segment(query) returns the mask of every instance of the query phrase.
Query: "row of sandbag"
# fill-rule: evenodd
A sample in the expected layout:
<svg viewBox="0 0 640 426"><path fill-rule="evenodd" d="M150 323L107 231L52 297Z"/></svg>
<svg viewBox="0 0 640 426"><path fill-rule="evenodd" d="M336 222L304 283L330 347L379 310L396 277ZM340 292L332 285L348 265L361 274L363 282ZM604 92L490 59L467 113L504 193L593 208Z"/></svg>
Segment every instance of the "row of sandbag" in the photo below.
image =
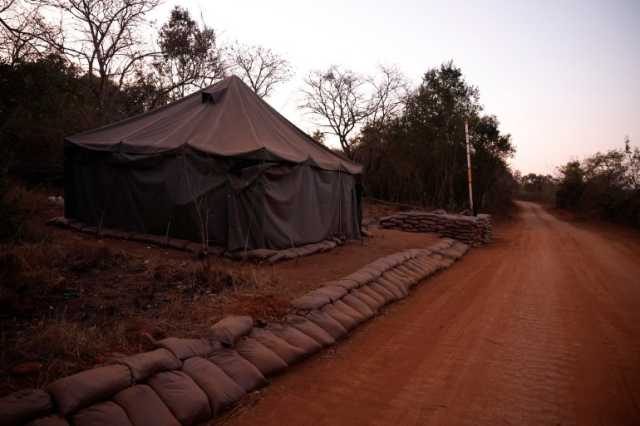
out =
<svg viewBox="0 0 640 426"><path fill-rule="evenodd" d="M169 338L156 342L159 349L115 360L112 364L86 371L55 381L44 390L18 392L0 400L0 425L27 424L34 426L59 426L73 424L79 426L110 425L193 425L212 418L251 391L265 385L267 378L340 339L359 324L374 316L384 305L407 296L409 289L424 278L449 265L468 250L468 245L445 239L426 249L405 251L382 258L343 279L326 284L293 301L294 313L279 323L255 324L250 317L228 316L212 327L211 335L201 339Z"/></svg>
<svg viewBox="0 0 640 426"><path fill-rule="evenodd" d="M226 317L214 326L210 337L199 339L169 338L156 342L159 349L115 360L111 364L85 371L57 380L42 390L21 391L0 399L0 425L59 426L99 426L194 425L209 420L250 392L266 384L268 378L322 347L317 341L287 323L265 325L256 328L251 317Z"/></svg>
<svg viewBox="0 0 640 426"><path fill-rule="evenodd" d="M101 228L72 219L68 219L64 217L57 217L48 221L48 224L64 228L71 229L96 236L100 238L109 238L133 241L190 252L197 254L204 252L202 243L165 236L139 233L120 230L109 228ZM221 255L224 250L220 247L210 246L206 249L209 254Z"/></svg>
<svg viewBox="0 0 640 426"><path fill-rule="evenodd" d="M90 234L103 238L121 239L140 242L199 254L204 252L202 243L162 236L130 232L106 228L99 229L94 226L85 224L75 220L62 217L57 217L50 220L49 224ZM344 244L345 240L344 236L335 236L330 239L297 247L278 250L266 249L240 250L226 253L222 247L210 246L206 249L208 254L223 255L234 260L247 260L260 262L265 261L270 263L297 258L331 250L340 245Z"/></svg>
<svg viewBox="0 0 640 426"><path fill-rule="evenodd" d="M482 214L475 216L471 216L455 214L450 214L439 211L431 212L407 211L380 218L379 223L382 228L393 229L397 229L410 232L432 232L448 238L453 238L471 245L480 245L491 241L491 224L490 215Z"/></svg>
<svg viewBox="0 0 640 426"><path fill-rule="evenodd" d="M237 260L244 260L273 263L284 260L288 260L323 252L331 250L345 243L345 238L340 236L336 236L329 239L315 243L308 244L297 247L293 247L286 249L274 250L276 249L266 249L240 250L232 252L226 252L224 256Z"/></svg>

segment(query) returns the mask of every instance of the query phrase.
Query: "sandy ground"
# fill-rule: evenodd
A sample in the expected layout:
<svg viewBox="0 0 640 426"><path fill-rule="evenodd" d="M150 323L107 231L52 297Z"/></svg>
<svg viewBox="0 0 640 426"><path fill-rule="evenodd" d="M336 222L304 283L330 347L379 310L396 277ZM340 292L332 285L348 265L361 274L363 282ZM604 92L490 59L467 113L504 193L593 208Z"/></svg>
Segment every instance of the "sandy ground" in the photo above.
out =
<svg viewBox="0 0 640 426"><path fill-rule="evenodd" d="M584 424L613 425L640 424L640 235L634 231L562 221L535 204L522 202L515 222L498 228L494 244L471 252L463 261L419 287L410 298L387 309L384 314L366 324L340 345L303 363L277 378L256 399L217 421L228 425L449 425L553 425Z"/></svg>

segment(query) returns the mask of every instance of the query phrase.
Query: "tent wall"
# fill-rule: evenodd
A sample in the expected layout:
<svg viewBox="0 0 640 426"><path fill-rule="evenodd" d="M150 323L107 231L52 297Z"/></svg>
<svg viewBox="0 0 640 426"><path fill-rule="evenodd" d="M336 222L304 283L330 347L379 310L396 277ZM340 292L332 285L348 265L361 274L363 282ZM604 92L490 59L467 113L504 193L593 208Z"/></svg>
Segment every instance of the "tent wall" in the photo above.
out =
<svg viewBox="0 0 640 426"><path fill-rule="evenodd" d="M272 166L261 171L258 178L249 180L251 184L232 191L229 206L229 231L228 246L230 250L243 249L247 247L284 248L293 247L320 241L336 235L342 235L352 239L360 239L354 176L347 173L322 170L306 165ZM255 171L248 171L253 175Z"/></svg>
<svg viewBox="0 0 640 426"><path fill-rule="evenodd" d="M286 165L270 163L251 164L238 160L208 156L189 149L162 154L136 155L107 151L95 151L68 144L65 148L65 216L91 225L200 241L205 234L209 244L223 246L230 250L262 248L283 248L316 242L337 234L352 238L360 238L354 177L347 173L321 170L309 165Z"/></svg>

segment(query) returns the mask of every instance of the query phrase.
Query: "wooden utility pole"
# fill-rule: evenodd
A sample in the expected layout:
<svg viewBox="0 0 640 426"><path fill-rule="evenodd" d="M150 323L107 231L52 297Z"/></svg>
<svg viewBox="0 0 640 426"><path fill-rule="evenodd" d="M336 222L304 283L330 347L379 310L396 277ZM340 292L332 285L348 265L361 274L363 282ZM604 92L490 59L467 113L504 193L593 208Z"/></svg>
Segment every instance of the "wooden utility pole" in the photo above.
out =
<svg viewBox="0 0 640 426"><path fill-rule="evenodd" d="M468 189L469 197L470 209L473 215L475 215L474 205L473 201L472 182L471 158L470 151L470 146L468 128L468 122L465 118L464 129L465 127L466 150L467 158L468 180Z"/></svg>

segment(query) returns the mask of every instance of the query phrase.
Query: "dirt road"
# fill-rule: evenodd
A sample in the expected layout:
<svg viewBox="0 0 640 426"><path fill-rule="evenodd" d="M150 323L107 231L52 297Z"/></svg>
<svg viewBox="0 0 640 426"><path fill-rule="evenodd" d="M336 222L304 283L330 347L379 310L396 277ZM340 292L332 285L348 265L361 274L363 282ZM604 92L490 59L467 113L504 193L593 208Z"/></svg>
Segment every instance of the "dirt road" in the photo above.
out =
<svg viewBox="0 0 640 426"><path fill-rule="evenodd" d="M473 250L464 260L416 289L410 298L385 310L384 314L366 324L340 345L305 362L273 381L253 407L245 407L221 420L223 424L238 425L497 425L640 424L640 237L636 234L561 221L534 204L522 203L517 221L497 231L496 241L488 247Z"/></svg>

